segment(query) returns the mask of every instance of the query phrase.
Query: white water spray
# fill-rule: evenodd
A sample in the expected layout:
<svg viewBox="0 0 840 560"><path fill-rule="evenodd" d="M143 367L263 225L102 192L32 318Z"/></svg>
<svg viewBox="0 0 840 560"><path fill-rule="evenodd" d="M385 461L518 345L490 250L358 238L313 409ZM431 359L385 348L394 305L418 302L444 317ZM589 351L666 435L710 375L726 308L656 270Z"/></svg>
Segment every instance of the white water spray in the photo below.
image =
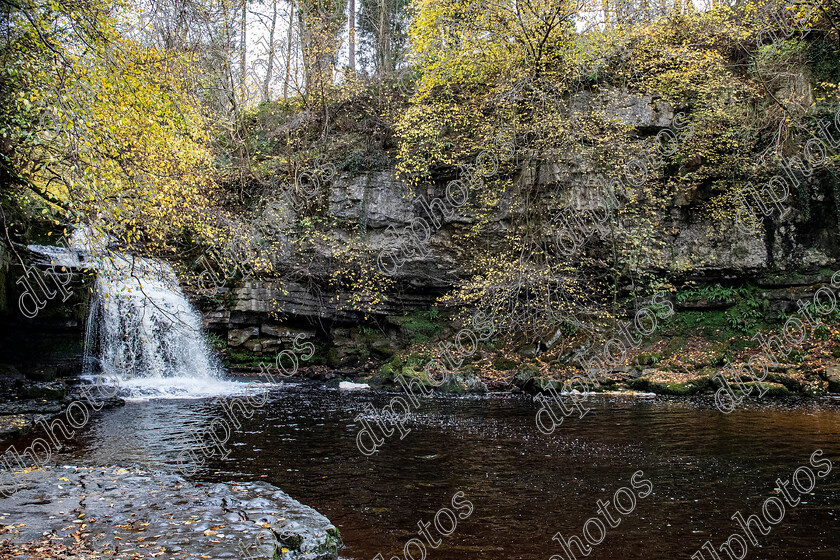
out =
<svg viewBox="0 0 840 560"><path fill-rule="evenodd" d="M84 374L91 375L104 371L120 379L120 396L127 398L193 398L240 392L243 384L224 380L223 368L208 346L201 329L201 318L180 289L174 270L165 262L107 250L103 239L89 230L77 230L68 248L30 246L33 250L49 257L56 264L78 266L80 262L97 272L93 296L87 324L85 342Z"/></svg>

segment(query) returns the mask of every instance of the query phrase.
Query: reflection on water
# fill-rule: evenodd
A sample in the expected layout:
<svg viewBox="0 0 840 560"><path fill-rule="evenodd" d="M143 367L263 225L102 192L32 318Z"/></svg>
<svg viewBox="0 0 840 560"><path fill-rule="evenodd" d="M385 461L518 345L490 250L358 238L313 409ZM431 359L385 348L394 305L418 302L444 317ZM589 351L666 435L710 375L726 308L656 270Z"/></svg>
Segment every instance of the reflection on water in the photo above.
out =
<svg viewBox="0 0 840 560"><path fill-rule="evenodd" d="M661 399L640 401L615 397L592 398L586 418L569 417L550 437L537 432L531 399L514 397L432 398L424 401L406 425L412 430L401 442L395 434L369 458L356 449L354 418L368 402L381 408L390 395L287 385L273 392L267 404L250 418L238 417L242 427L232 434L228 459L212 458L194 477L207 480L267 480L328 516L340 529L347 545L343 557L368 560L381 551L384 557L401 556L404 543L418 534L417 521L427 522L460 489L476 508L437 549L428 549L430 560L564 557L552 535L580 535L584 522L596 514L596 500L608 499L641 468L655 488L587 558L652 559L689 558L707 538L718 545L739 529L731 515L760 513L761 503L773 493L776 477L788 478L819 447L835 464L834 470L760 542L748 559L837 559L840 555L840 408L827 402L749 407L724 416L706 402ZM150 400L102 413L76 442L67 462L130 465L174 469L182 434L205 425L223 410L211 400Z"/></svg>

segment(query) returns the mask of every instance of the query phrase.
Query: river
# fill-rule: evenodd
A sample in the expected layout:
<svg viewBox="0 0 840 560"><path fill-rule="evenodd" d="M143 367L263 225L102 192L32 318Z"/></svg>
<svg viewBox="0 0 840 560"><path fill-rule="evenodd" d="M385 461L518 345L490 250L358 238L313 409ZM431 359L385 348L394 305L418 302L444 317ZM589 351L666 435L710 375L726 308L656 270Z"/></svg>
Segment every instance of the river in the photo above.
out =
<svg viewBox="0 0 840 560"><path fill-rule="evenodd" d="M325 514L341 530L345 545L341 557L368 560L379 554L402 557L404 543L418 534L418 522L429 522L460 490L475 508L436 549L427 548L429 560L518 558L531 559L566 558L552 535L580 535L586 519L596 515L596 500L609 500L640 469L653 485L653 492L638 503L588 556L601 559L687 559L708 539L717 546L739 529L731 515L759 513L766 497L774 496L775 478L788 478L820 448L836 465L767 536L759 536L760 549L751 548L749 559L838 559L840 550L840 406L830 401L793 401L746 405L727 416L717 411L708 400L595 396L587 401L591 411L582 419L573 414L548 437L535 428L533 402L525 396L435 397L425 399L406 424L411 430L402 440L394 434L369 458L356 449L357 416L368 402L380 408L392 395L376 392L347 392L304 384L288 384L272 391L266 404L234 431L229 443L230 456L211 459L190 478L211 481L265 480ZM183 443L180 436L223 414L219 403L206 399L153 399L128 402L125 407L102 411L57 459L72 464L139 466L172 470Z"/></svg>

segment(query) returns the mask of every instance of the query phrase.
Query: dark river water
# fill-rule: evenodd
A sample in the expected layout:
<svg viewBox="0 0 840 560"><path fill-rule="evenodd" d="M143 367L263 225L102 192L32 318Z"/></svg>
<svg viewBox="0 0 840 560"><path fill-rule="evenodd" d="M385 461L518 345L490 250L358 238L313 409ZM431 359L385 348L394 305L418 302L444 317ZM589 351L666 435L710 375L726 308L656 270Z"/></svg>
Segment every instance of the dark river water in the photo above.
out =
<svg viewBox="0 0 840 560"><path fill-rule="evenodd" d="M401 440L394 434L369 458L356 449L357 424L353 420L368 402L381 407L392 395L288 385L273 392L267 403L231 435L228 459L211 459L192 479L221 481L266 480L326 515L341 531L346 546L341 553L343 558L403 557L403 545L418 533L418 522L429 522L460 490L475 508L436 549L427 548L428 560L508 558L558 560L567 558L552 535L580 535L587 519L596 515L597 499L611 500L619 487L631 487L631 475L641 469L654 486L651 495L638 498L635 510L624 516L612 512L621 521L589 555L589 559L688 559L708 539L717 547L740 528L730 516L760 514L763 502L774 495L775 479L787 479L819 449L834 463L834 470L816 484L766 537L757 533L759 547L750 546L747 559L839 559L840 550L840 406L827 400L746 405L727 416L715 410L710 401L592 397L587 404L592 410L582 419L573 414L548 437L535 428L533 401L527 397L435 398L425 399L406 425L412 431ZM222 414L220 405L209 400L144 400L96 415L62 462L174 469L176 454L185 447L178 437Z"/></svg>

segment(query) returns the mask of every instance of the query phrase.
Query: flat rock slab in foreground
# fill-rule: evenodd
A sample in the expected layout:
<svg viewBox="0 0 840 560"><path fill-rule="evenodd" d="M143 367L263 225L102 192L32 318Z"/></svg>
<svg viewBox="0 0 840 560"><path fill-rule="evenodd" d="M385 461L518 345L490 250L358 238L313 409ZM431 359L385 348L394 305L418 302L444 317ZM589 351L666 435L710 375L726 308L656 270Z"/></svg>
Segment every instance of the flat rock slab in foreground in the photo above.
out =
<svg viewBox="0 0 840 560"><path fill-rule="evenodd" d="M11 497L0 499L0 539L10 540L0 545L0 558L17 551L19 560L51 557L60 550L64 558L135 558L139 557L223 559L268 558L278 557L284 560L334 560L341 542L339 532L328 519L313 509L300 503L275 487L266 483L214 484L191 483L176 475L113 468L51 467L15 473L13 480L22 486Z"/></svg>

